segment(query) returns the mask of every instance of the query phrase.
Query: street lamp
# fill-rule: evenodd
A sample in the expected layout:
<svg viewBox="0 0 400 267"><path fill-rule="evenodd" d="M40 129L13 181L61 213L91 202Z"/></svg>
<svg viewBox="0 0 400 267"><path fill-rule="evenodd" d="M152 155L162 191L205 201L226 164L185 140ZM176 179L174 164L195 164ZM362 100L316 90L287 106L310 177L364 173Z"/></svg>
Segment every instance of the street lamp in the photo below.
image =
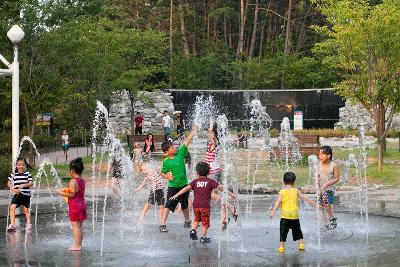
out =
<svg viewBox="0 0 400 267"><path fill-rule="evenodd" d="M25 35L22 29L18 25L14 25L7 33L8 38L10 39L13 44L14 50L14 59L11 65L0 53L0 59L9 69L0 69L0 76L12 76L12 157L13 163L16 159L16 155L19 145L19 73L18 50L18 45L24 36Z"/></svg>

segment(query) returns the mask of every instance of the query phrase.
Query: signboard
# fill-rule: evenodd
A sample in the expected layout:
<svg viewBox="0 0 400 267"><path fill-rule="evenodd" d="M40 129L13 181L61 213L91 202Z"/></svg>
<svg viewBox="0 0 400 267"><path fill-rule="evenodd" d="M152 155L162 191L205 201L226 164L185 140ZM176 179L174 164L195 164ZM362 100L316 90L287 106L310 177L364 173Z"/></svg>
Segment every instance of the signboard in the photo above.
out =
<svg viewBox="0 0 400 267"><path fill-rule="evenodd" d="M45 114L37 116L35 120L35 125L38 126L50 126L52 123L53 118L52 114L48 113Z"/></svg>
<svg viewBox="0 0 400 267"><path fill-rule="evenodd" d="M295 110L294 113L294 130L303 130L303 112L299 110Z"/></svg>

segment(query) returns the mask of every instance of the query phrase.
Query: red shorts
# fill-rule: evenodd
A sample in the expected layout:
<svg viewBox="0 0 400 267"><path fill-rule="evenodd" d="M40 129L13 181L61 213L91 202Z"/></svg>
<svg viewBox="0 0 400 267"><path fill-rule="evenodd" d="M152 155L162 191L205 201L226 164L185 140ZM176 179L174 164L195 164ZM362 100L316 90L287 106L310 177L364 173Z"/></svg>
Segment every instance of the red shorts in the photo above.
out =
<svg viewBox="0 0 400 267"><path fill-rule="evenodd" d="M69 204L69 215L70 221L77 221L81 222L87 219L87 215L86 204L84 203L76 203L72 204Z"/></svg>
<svg viewBox="0 0 400 267"><path fill-rule="evenodd" d="M210 208L195 208L193 209L194 213L194 221L197 222L201 222L203 228L209 228L210 224Z"/></svg>

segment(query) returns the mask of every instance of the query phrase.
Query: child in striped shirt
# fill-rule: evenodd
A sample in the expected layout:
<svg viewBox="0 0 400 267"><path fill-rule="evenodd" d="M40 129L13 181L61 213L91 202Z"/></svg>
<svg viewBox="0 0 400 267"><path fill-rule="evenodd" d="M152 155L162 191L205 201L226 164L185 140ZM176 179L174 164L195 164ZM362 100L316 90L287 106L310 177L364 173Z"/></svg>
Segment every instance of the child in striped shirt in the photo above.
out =
<svg viewBox="0 0 400 267"><path fill-rule="evenodd" d="M144 175L144 179L140 186L133 191L137 192L144 187L146 183L150 183L151 187L149 197L147 202L142 209L140 217L140 221L143 222L145 216L151 206L157 204L159 207L160 221L161 221L163 213L165 203L164 190L164 186L162 183L162 178L159 173L159 170L155 170L155 169L151 164L141 162L139 165L139 171Z"/></svg>
<svg viewBox="0 0 400 267"><path fill-rule="evenodd" d="M24 212L26 216L27 221L26 226L26 230L32 229L31 219L30 212L30 200L31 194L30 189L33 185L32 179L32 175L26 171L26 163L24 158L18 158L16 162L16 166L15 173L11 174L8 178L8 186L11 192L14 194L11 202L10 209L10 223L7 229L9 231L16 231L15 220L15 209L21 205L25 206L24 207Z"/></svg>

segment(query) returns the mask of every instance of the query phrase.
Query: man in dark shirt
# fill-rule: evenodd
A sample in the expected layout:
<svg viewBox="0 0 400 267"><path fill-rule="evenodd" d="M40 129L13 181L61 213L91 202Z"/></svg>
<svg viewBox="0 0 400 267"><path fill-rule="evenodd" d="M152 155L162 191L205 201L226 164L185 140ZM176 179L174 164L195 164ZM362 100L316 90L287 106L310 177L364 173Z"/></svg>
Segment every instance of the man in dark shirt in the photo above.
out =
<svg viewBox="0 0 400 267"><path fill-rule="evenodd" d="M144 119L143 115L139 112L137 112L135 118L134 116L135 126L135 135L139 135L138 134L142 135L142 127L144 120Z"/></svg>

